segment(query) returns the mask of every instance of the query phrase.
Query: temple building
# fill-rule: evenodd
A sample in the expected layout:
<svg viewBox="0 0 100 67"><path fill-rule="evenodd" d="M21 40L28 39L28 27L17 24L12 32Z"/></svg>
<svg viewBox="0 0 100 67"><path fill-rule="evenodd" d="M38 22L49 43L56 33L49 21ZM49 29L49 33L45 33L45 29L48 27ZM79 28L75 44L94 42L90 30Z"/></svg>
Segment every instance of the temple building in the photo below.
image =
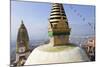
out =
<svg viewBox="0 0 100 67"><path fill-rule="evenodd" d="M17 66L24 65L25 61L26 61L28 56L29 56L30 52L29 45L29 39L27 30L22 20L21 23L20 27L18 31L17 39L16 50L16 60L14 64L16 65L14 66Z"/></svg>
<svg viewBox="0 0 100 67"><path fill-rule="evenodd" d="M66 15L62 4L57 3L53 3L52 6L52 7L49 20L48 30L48 34L50 38L50 42L47 44L41 45L35 48L30 55L25 63L25 65L29 65L44 64L59 63L65 63L74 62L78 62L89 61L89 59L86 54L80 47L76 46L75 45L70 43L69 40L69 36L71 32L71 28L69 27L68 20Z"/></svg>
<svg viewBox="0 0 100 67"><path fill-rule="evenodd" d="M95 37L89 37L86 41L84 45L82 46L83 48L86 52L88 56L91 61L95 61Z"/></svg>

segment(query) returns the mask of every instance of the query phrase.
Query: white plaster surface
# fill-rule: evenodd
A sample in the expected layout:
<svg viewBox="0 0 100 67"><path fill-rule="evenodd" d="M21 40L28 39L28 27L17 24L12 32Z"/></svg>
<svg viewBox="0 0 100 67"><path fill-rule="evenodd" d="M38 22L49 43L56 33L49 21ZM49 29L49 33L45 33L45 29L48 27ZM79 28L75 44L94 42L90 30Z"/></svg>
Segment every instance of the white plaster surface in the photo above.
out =
<svg viewBox="0 0 100 67"><path fill-rule="evenodd" d="M54 47L49 45L51 44L47 45L43 45L38 47L34 49L28 58L25 64L26 65L42 64L59 63L63 63L76 62L89 61L89 60L86 54L80 47L77 47L73 46L75 47L67 46L62 46Z"/></svg>

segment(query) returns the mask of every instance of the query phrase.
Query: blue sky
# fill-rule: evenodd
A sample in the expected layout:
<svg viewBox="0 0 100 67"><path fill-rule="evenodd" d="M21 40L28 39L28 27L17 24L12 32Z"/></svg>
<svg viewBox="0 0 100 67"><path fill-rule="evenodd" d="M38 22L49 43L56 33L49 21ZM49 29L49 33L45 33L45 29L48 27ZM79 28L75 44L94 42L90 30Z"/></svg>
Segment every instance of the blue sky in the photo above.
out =
<svg viewBox="0 0 100 67"><path fill-rule="evenodd" d="M27 2L15 1L11 1L11 38L12 40L16 40L18 29L21 23L21 20L23 20L26 27L27 28L30 39L47 39L48 37L48 19L50 14L51 8L51 4L49 3L32 2ZM94 31L93 30L88 23L88 22L91 23L92 27L95 23L95 6L78 5L64 4L65 13L66 13L69 23L70 27L72 28L71 32L71 36L75 36L90 35L94 34ZM82 15L81 17L78 15ZM85 20L82 19L85 18ZM71 7L72 5L72 9Z"/></svg>

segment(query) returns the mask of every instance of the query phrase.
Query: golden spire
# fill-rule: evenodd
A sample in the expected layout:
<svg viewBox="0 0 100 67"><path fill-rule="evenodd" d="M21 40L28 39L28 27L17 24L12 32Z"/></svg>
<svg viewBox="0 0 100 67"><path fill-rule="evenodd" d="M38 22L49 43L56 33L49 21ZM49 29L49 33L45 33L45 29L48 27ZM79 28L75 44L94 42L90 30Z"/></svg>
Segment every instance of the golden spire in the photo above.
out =
<svg viewBox="0 0 100 67"><path fill-rule="evenodd" d="M29 39L27 30L23 22L23 20L21 20L21 24L20 27L18 31L17 40L17 53L19 48L20 47L25 46L26 51L29 50L29 46L28 48L29 44ZM22 44L23 43L25 44Z"/></svg>
<svg viewBox="0 0 100 67"><path fill-rule="evenodd" d="M24 24L23 21L24 20L21 20L21 24Z"/></svg>
<svg viewBox="0 0 100 67"><path fill-rule="evenodd" d="M68 43L69 41L70 30L67 18L62 4L57 3L53 3L52 6L50 17L49 21L48 32L49 36L52 37L53 40L52 40L54 44L52 45L55 46L59 46L57 45L61 46L59 45L64 45Z"/></svg>

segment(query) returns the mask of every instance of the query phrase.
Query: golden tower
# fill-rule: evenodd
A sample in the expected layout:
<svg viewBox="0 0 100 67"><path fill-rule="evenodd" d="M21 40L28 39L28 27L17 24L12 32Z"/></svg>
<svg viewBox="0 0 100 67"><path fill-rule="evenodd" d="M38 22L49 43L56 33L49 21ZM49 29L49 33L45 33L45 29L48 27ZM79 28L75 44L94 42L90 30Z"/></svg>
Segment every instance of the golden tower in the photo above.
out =
<svg viewBox="0 0 100 67"><path fill-rule="evenodd" d="M29 39L27 30L24 24L23 25L23 21L21 21L21 25L18 31L17 39L16 50L16 62L15 60L16 65L23 65L25 62L27 58L30 53L29 44Z"/></svg>
<svg viewBox="0 0 100 67"><path fill-rule="evenodd" d="M49 20L48 33L50 37L50 40L53 45L54 46L58 46L67 45L68 42L69 44L69 40L70 30L72 29L69 28L68 19L67 18L62 4L54 3L53 2L51 12Z"/></svg>

